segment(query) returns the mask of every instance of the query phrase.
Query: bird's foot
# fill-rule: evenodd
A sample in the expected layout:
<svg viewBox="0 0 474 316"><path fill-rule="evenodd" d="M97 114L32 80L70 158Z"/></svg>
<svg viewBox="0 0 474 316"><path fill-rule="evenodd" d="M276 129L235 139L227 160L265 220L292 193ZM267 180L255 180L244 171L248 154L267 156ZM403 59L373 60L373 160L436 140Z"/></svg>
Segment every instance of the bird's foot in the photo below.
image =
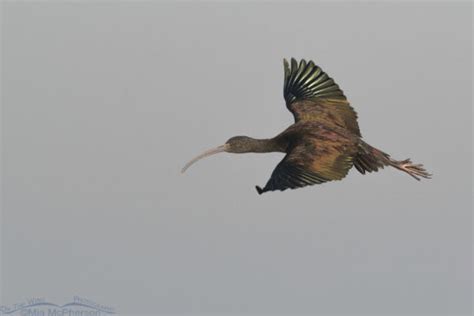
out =
<svg viewBox="0 0 474 316"><path fill-rule="evenodd" d="M430 179L432 175L425 170L422 164L413 164L410 159L408 159L401 161L397 162L397 163L396 167L401 170L407 173L414 178L419 181L420 179L419 177Z"/></svg>

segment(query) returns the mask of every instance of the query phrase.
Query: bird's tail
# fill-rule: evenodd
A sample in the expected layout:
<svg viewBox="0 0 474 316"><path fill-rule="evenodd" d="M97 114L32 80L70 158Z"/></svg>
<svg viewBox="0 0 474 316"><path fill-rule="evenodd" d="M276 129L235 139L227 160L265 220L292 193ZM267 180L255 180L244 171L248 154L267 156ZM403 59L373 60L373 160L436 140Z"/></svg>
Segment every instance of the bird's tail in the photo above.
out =
<svg viewBox="0 0 474 316"><path fill-rule="evenodd" d="M422 164L413 164L410 159L407 159L400 161L392 159L389 155L373 147L361 140L359 144L359 150L354 159L354 166L360 173L364 174L367 172L375 172L387 166L391 166L404 172L405 172L417 180L420 180L420 177L431 179L431 175L424 168Z"/></svg>

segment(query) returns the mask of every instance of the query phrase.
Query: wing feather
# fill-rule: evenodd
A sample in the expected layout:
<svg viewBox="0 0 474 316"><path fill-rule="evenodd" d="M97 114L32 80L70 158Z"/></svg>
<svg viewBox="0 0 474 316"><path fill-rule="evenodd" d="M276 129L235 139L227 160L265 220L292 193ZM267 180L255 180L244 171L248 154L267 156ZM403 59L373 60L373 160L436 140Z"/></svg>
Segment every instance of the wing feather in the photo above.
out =
<svg viewBox="0 0 474 316"><path fill-rule="evenodd" d="M360 136L356 113L347 100L343 92L334 80L330 77L318 66L312 61L307 62L303 59L298 63L293 57L289 63L285 58L284 63L284 96L287 107L293 114L296 122L303 120L308 120L317 121L333 127L344 128L353 133Z"/></svg>
<svg viewBox="0 0 474 316"><path fill-rule="evenodd" d="M341 135L339 135L329 130L324 130L315 135L308 135L297 141L289 150L287 154L274 170L269 180L263 189L257 186L257 190L260 194L269 191L293 189L316 184L320 184L328 181L339 180L345 177L353 164L353 160L356 150L356 145L354 141Z"/></svg>

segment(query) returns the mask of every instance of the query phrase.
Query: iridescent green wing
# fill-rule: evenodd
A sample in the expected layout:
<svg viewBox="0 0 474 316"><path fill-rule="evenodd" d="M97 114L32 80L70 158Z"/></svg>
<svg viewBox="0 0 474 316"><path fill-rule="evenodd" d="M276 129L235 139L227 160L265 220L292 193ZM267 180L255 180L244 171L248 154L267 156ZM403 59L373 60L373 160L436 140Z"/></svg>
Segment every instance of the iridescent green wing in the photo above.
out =
<svg viewBox="0 0 474 316"><path fill-rule="evenodd" d="M307 62L303 59L298 63L293 57L290 65L284 58L284 96L287 108L293 113L296 122L303 120L311 120L320 122L328 126L344 128L360 137L360 133L357 121L357 114L350 105L342 91L332 78L331 78L318 66L312 61Z"/></svg>

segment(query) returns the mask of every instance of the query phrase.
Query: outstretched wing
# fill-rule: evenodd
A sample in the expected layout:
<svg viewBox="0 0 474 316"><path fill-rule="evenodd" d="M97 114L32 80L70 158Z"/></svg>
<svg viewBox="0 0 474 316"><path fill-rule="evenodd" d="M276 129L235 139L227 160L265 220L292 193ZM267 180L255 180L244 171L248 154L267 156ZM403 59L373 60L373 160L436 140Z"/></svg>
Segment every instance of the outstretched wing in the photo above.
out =
<svg viewBox="0 0 474 316"><path fill-rule="evenodd" d="M357 121L357 114L350 105L342 91L332 78L331 78L318 66L312 61L307 62L303 59L298 63L293 57L290 65L284 58L284 96L287 108L293 113L296 122L303 120L311 120L320 122L328 126L344 128L360 137L360 133Z"/></svg>
<svg viewBox="0 0 474 316"><path fill-rule="evenodd" d="M282 161L278 164L264 188L256 187L259 194L269 191L292 189L334 180L339 180L345 177L353 164L353 157L357 149L354 142L333 132L327 130L318 132L318 135L311 135L305 136L290 146L289 151Z"/></svg>

